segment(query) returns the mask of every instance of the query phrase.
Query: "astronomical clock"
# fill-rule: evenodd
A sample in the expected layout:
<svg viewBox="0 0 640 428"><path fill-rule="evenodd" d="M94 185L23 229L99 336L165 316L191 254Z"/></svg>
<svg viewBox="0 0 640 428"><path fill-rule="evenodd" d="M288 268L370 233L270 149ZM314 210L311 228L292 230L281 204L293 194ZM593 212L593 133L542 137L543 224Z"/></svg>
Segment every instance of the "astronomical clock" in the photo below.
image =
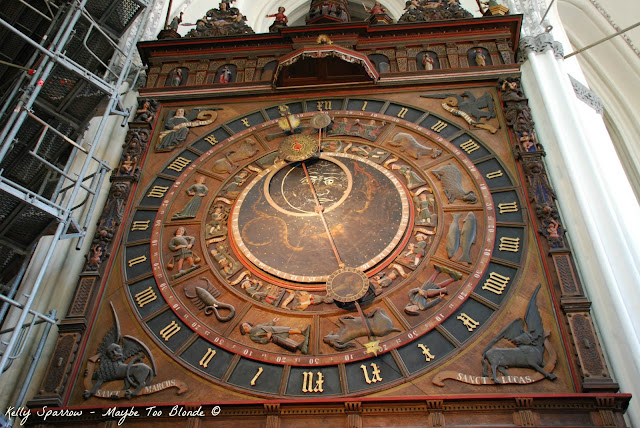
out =
<svg viewBox="0 0 640 428"><path fill-rule="evenodd" d="M411 9L397 25L380 9L366 22L334 22L319 9L312 24L300 27L276 26L268 35L255 35L244 28L215 27L206 16L189 37L178 38L169 27L158 41L141 43L140 50L149 71L95 239L73 305L61 331L52 373L33 403L99 407L156 405L160 415L135 415L159 423L175 423L169 416L239 421L251 417L272 426L320 423L317 414L333 426L361 426L380 421L437 426L532 426L550 420L596 427L605 419L618 426L626 402L611 379L598 344L545 168L514 59L521 17L508 15L446 20L411 19ZM486 412L472 419L467 411Z"/></svg>

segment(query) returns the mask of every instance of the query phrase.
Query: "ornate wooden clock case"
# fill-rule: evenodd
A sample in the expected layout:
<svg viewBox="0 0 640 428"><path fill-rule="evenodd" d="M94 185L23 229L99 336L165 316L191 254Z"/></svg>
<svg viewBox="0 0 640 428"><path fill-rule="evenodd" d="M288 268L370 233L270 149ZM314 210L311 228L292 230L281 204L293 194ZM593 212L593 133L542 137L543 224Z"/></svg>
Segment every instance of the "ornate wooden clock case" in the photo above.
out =
<svg viewBox="0 0 640 428"><path fill-rule="evenodd" d="M530 426L549 423L586 426L623 426L621 416L629 397L617 393L604 363L561 226L524 96L520 88L513 49L517 44L520 16L449 22L444 28L431 23L387 27L362 24L281 29L277 34L225 38L212 43L202 38L141 43L141 54L151 68L136 122L131 123L122 159L114 174L112 192L72 309L63 324L51 372L34 404L165 407L164 418L149 418L155 423L176 423L167 416L174 403L186 403L187 411L203 404L208 414L200 422L251 420L273 426L299 423L340 425L361 426L378 421L435 426ZM127 368L121 379L104 375L105 360L112 357ZM385 54L390 61L390 73L381 73L368 56ZM482 67L465 54L482 48L490 55ZM432 71L420 65L419 58L433 54L438 64ZM227 83L217 77L222 66L234 69ZM178 67L185 82L173 87L172 77ZM471 418L465 410L494 412ZM223 412L214 419L210 411L218 405ZM108 396L130 401L105 402Z"/></svg>

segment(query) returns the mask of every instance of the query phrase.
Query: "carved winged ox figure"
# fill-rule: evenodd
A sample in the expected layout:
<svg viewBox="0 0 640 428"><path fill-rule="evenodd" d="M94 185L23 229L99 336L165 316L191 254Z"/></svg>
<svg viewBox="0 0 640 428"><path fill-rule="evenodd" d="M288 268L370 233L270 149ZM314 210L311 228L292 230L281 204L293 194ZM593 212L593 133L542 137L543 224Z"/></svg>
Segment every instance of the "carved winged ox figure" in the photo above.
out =
<svg viewBox="0 0 640 428"><path fill-rule="evenodd" d="M95 394L105 382L124 380L123 390L126 398L138 395L143 388L150 384L156 374L156 367L152 354L145 344L133 337L126 335L122 338L118 318L112 303L111 305L114 320L114 324L104 337L98 349L98 354L90 358L90 362L99 364L98 368L93 374L92 378L95 382L90 390L84 391L83 397L86 399ZM147 356L151 366L140 362ZM131 391L132 386L135 390Z"/></svg>
<svg viewBox="0 0 640 428"><path fill-rule="evenodd" d="M491 366L493 381L497 384L501 383L497 377L497 371L508 377L507 368L530 368L536 370L550 380L555 380L557 376L544 370L545 364L543 360L544 348L544 342L549 333L543 330L542 319L536 301L538 292L542 286L538 285L531 298L527 308L524 321L521 317L513 321L504 328L489 344L485 349L482 355L483 376L488 376L488 365ZM493 348L501 339L505 339L514 344L516 348Z"/></svg>

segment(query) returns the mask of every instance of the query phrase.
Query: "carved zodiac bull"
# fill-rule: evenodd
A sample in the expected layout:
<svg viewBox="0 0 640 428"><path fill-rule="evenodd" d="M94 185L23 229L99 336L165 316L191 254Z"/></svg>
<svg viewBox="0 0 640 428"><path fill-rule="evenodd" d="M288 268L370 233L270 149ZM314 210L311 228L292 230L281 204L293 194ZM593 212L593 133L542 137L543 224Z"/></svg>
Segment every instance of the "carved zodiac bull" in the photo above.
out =
<svg viewBox="0 0 640 428"><path fill-rule="evenodd" d="M359 337L368 336L368 331L361 318L349 315L338 318L338 322L340 328L336 334L331 332L322 339L327 344L340 351L356 346L351 340ZM377 308L367 316L367 323L371 331L374 336L381 337L393 332L397 332L401 331L393 326L392 320L388 317L383 309Z"/></svg>

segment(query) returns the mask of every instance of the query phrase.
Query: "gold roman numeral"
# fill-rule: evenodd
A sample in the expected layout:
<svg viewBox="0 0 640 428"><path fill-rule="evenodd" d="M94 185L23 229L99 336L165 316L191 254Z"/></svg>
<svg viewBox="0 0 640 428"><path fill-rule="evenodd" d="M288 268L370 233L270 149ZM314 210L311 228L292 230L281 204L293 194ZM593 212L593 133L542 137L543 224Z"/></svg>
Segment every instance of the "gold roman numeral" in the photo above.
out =
<svg viewBox="0 0 640 428"><path fill-rule="evenodd" d="M256 374L253 378L250 383L251 386L255 386L256 382L263 372L263 367L259 367L259 368Z"/></svg>
<svg viewBox="0 0 640 428"><path fill-rule="evenodd" d="M149 228L150 220L146 220L148 221L134 221L130 230L133 231L145 231Z"/></svg>
<svg viewBox="0 0 640 428"><path fill-rule="evenodd" d="M462 313L456 318L461 321L465 327L467 327L468 331L472 331L479 326L478 322L474 320L465 313Z"/></svg>
<svg viewBox="0 0 640 428"><path fill-rule="evenodd" d="M494 272L491 272L488 279L485 282L482 288L484 290L492 292L498 295L502 294L508 284L510 277L506 277L502 275L498 274Z"/></svg>
<svg viewBox="0 0 640 428"><path fill-rule="evenodd" d="M500 237L500 242L499 251L518 252L519 248L520 238L502 237L501 239Z"/></svg>
<svg viewBox="0 0 640 428"><path fill-rule="evenodd" d="M174 335L181 330L181 327L177 324L175 320L170 323L164 328L160 331L160 334L165 341L167 341Z"/></svg>
<svg viewBox="0 0 640 428"><path fill-rule="evenodd" d="M433 125L430 129L438 133L439 133L443 130L448 126L448 124L440 120L438 122Z"/></svg>
<svg viewBox="0 0 640 428"><path fill-rule="evenodd" d="M214 135L210 135L206 137L205 136L204 140L211 144L213 146L217 144L218 142L218 141Z"/></svg>
<svg viewBox="0 0 640 428"><path fill-rule="evenodd" d="M177 172L182 172L183 169L189 165L192 161L188 159L182 157L178 157L166 168Z"/></svg>
<svg viewBox="0 0 640 428"><path fill-rule="evenodd" d="M375 363L371 363L372 371L372 376L370 379L366 365L361 365L360 367L362 370L365 378L365 382L368 384L380 382L383 380L380 375L380 373L381 373L379 368Z"/></svg>
<svg viewBox="0 0 640 428"><path fill-rule="evenodd" d="M363 107L362 107L361 111L366 111L366 108L368 104L368 101L364 101Z"/></svg>
<svg viewBox="0 0 640 428"><path fill-rule="evenodd" d="M157 186L156 184L150 191L147 196L147 197L154 198L163 198L167 191L168 191L169 187L161 186Z"/></svg>
<svg viewBox="0 0 640 428"><path fill-rule="evenodd" d="M480 145L471 139L469 139L469 140L461 144L460 147L463 150L468 154L470 154L474 151L479 149Z"/></svg>
<svg viewBox="0 0 640 428"><path fill-rule="evenodd" d="M145 305L154 301L157 299L157 296L152 287L153 286L149 286L148 288L138 293L134 296L137 303L140 308L144 307Z"/></svg>
<svg viewBox="0 0 640 428"><path fill-rule="evenodd" d="M323 388L324 378L323 374L320 372L316 372L317 378L314 385L314 372L303 372L303 382L302 393L320 393L324 392Z"/></svg>
<svg viewBox="0 0 640 428"><path fill-rule="evenodd" d="M247 118L243 118L242 120L241 118L241 122L245 125L245 127L249 128L251 126L249 122L249 119Z"/></svg>
<svg viewBox="0 0 640 428"><path fill-rule="evenodd" d="M429 348L422 344L418 344L417 346L421 349L422 349L422 353L425 357L426 362L429 362L435 359L435 358L434 354L433 356Z"/></svg>
<svg viewBox="0 0 640 428"><path fill-rule="evenodd" d="M497 178L503 176L503 172L500 170L499 170L486 174L486 178L490 179Z"/></svg>
<svg viewBox="0 0 640 428"><path fill-rule="evenodd" d="M202 358L199 363L200 366L206 369L214 356L216 355L216 351L210 348L209 347L207 351L205 354Z"/></svg>
<svg viewBox="0 0 640 428"><path fill-rule="evenodd" d="M130 268L137 264L145 262L147 259L146 255L141 255L141 256L128 260L128 262L127 263L129 268Z"/></svg>
<svg viewBox="0 0 640 428"><path fill-rule="evenodd" d="M408 108L402 107L400 111L397 115L397 117L402 118L404 118L407 112L408 112Z"/></svg>
<svg viewBox="0 0 640 428"><path fill-rule="evenodd" d="M321 111L324 110L332 110L332 101L318 101L317 104L317 110Z"/></svg>
<svg viewBox="0 0 640 428"><path fill-rule="evenodd" d="M499 211L500 214L513 212L517 212L518 211L518 207L517 202L512 202L508 203L502 203L498 205Z"/></svg>

